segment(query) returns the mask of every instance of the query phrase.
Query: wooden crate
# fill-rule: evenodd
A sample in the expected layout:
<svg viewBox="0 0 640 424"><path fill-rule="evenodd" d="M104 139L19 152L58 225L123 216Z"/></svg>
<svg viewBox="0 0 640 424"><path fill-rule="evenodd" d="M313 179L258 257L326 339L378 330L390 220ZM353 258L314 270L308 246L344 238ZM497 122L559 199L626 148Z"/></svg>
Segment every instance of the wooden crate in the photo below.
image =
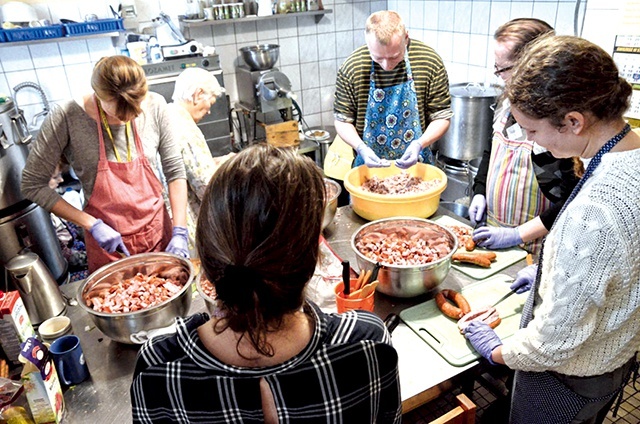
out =
<svg viewBox="0 0 640 424"><path fill-rule="evenodd" d="M264 126L266 135L266 140L268 144L278 147L288 147L299 146L300 142L298 128L298 121L293 120L274 124L260 124Z"/></svg>

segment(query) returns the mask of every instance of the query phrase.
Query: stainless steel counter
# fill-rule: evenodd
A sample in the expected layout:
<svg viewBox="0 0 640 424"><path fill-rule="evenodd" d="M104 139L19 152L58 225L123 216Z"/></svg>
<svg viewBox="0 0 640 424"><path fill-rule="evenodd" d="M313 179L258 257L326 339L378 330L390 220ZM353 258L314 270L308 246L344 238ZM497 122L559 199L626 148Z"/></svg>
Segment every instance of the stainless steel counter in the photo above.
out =
<svg viewBox="0 0 640 424"><path fill-rule="evenodd" d="M65 389L64 395L66 406L64 423L77 423L106 424L131 422L129 388L139 346L116 343L105 336L94 325L89 315L78 307L69 306L67 314L71 319L74 332L80 339L91 375L90 379L76 386ZM393 343L399 353L402 398L405 412L430 400L451 387L451 379L474 367L477 362L461 367L451 366L405 325L401 323L393 334ZM335 252L344 259L355 265L355 256L350 246L351 235L366 221L356 215L349 205L338 209L333 223L325 230L324 235ZM399 299L376 293L375 311L382 319L392 312L398 313L405 308L429 300L429 295L408 299ZM443 287L458 289L475 281L452 269L443 283ZM81 283L76 282L62 286L62 292L74 298ZM195 296L189 313L194 313L205 310L202 298ZM506 269L502 273L513 275L526 264L522 261ZM441 208L435 213L456 216Z"/></svg>

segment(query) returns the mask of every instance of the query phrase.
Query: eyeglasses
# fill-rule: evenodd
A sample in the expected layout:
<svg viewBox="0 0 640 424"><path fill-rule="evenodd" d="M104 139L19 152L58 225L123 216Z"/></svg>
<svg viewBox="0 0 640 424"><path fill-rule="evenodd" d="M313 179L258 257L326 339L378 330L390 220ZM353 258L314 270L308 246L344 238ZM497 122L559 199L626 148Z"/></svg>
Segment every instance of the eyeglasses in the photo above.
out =
<svg viewBox="0 0 640 424"><path fill-rule="evenodd" d="M501 68L496 65L498 64L494 64L494 74L495 76L499 76L503 73L509 71L513 69L515 65L512 65Z"/></svg>

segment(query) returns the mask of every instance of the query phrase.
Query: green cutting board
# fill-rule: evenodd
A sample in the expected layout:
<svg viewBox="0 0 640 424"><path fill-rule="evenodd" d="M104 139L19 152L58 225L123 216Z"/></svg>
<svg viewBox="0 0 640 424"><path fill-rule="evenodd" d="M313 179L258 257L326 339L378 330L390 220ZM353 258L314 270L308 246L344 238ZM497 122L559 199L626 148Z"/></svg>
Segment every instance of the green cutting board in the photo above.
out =
<svg viewBox="0 0 640 424"><path fill-rule="evenodd" d="M527 255L526 251L518 247L514 247L506 249L492 250L483 249L479 247L475 249L480 252L485 251L493 251L496 255L496 260L492 262L490 268L484 268L471 264L452 262L452 267L461 272L474 279L483 280L524 259ZM463 227L471 228L471 227L447 215L443 215L433 218L432 220L442 225L455 225ZM460 246L461 251L466 252L463 246Z"/></svg>
<svg viewBox="0 0 640 424"><path fill-rule="evenodd" d="M421 338L450 364L456 366L463 366L472 362L480 357L460 332L457 326L457 321L446 316L436 307L435 299L430 300L404 310L399 314L403 321ZM511 290L509 287L514 278L502 274L498 274L488 279L472 284L462 289L462 293L468 301L472 309L491 305ZM497 305L496 308L502 321L495 331L502 340L512 336L519 327L522 308L529 293L514 294Z"/></svg>

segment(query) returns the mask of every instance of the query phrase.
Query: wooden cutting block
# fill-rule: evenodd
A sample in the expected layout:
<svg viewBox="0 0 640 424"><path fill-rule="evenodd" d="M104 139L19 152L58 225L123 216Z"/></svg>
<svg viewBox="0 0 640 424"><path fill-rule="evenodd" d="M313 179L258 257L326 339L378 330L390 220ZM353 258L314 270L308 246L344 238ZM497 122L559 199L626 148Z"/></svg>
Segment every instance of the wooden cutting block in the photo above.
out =
<svg viewBox="0 0 640 424"><path fill-rule="evenodd" d="M298 128L298 121L293 120L274 124L260 124L264 126L266 135L266 140L268 144L278 147L290 147L299 146L300 142Z"/></svg>

